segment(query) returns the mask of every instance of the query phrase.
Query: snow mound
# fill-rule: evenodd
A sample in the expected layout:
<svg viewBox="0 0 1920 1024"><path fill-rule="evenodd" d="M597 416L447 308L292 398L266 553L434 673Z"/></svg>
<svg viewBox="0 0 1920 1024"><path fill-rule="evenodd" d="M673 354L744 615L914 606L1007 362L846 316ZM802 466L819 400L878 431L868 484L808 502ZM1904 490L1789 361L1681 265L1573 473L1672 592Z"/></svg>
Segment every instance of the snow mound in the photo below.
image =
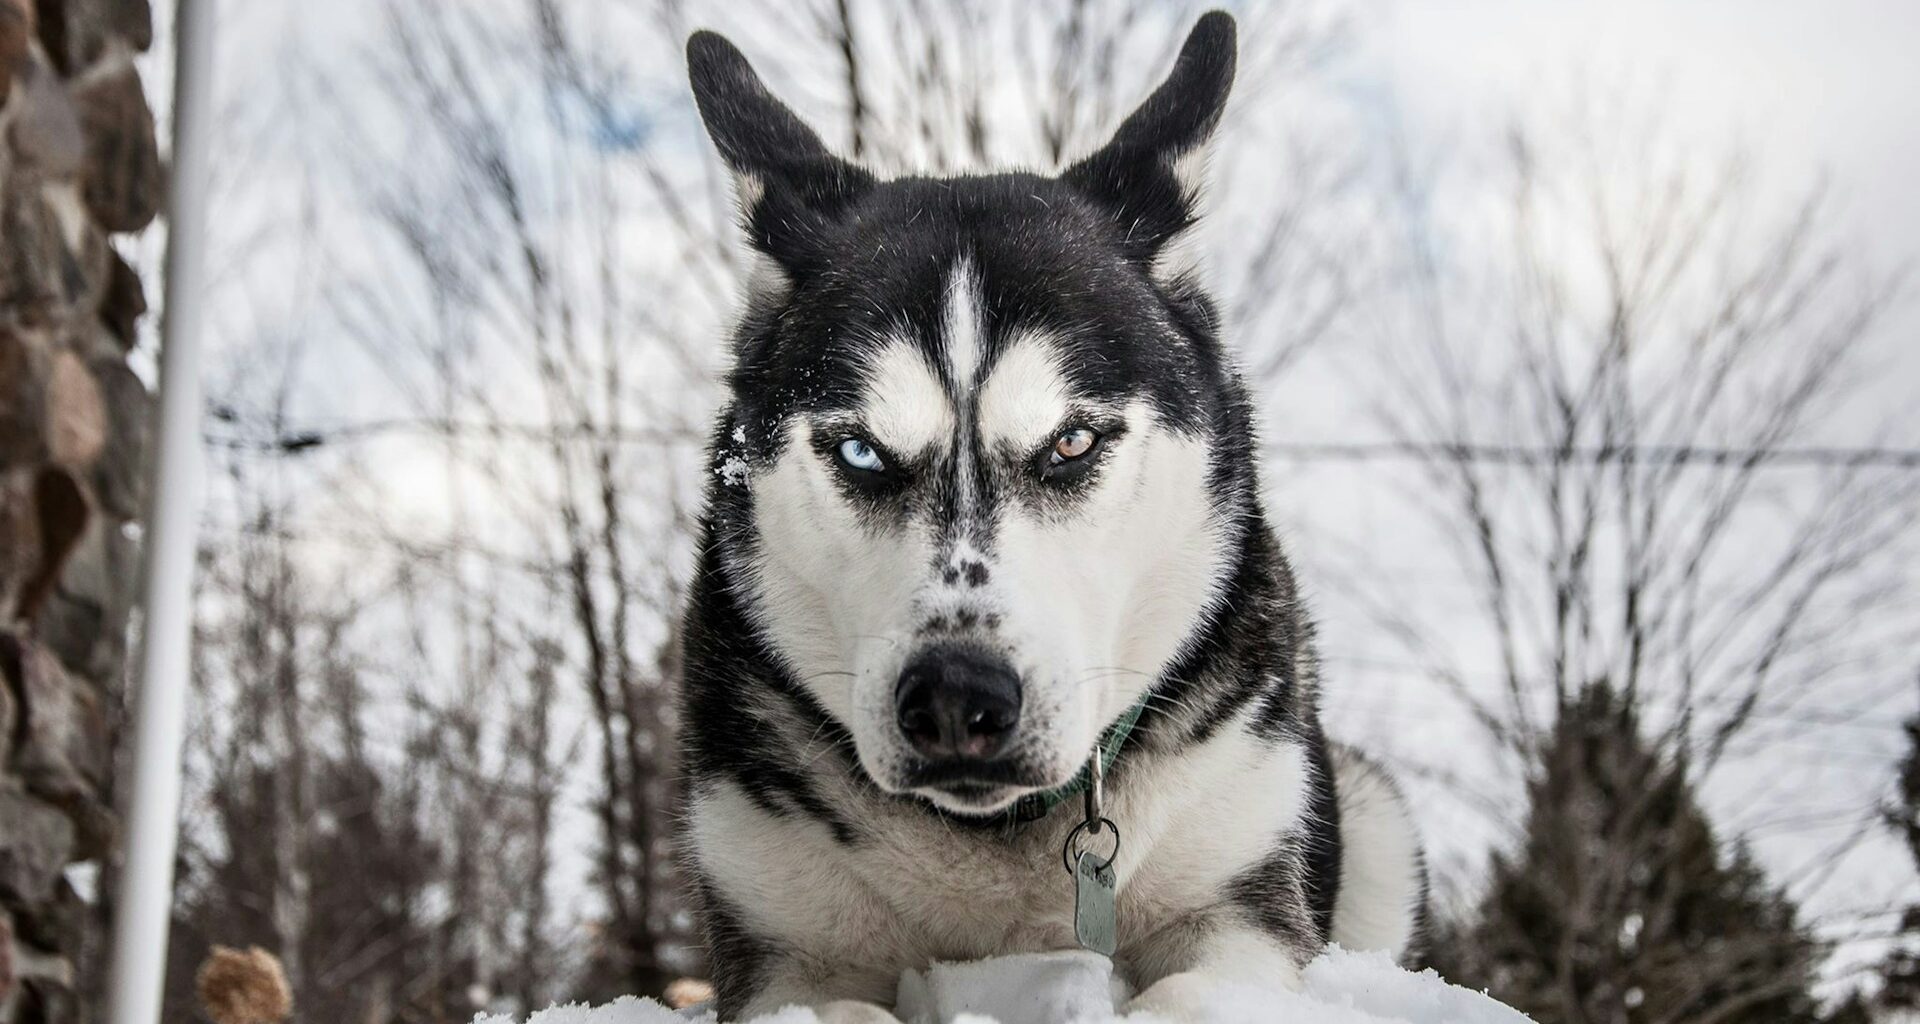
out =
<svg viewBox="0 0 1920 1024"><path fill-rule="evenodd" d="M1303 1024L1528 1024L1528 1018L1486 996L1448 984L1432 971L1414 973L1400 969L1385 953L1350 953L1334 948L1307 966L1303 992L1251 987L1222 987L1217 1002L1194 1016L1220 1024L1250 1024L1285 1021ZM1091 1002L1086 993L1107 990L1110 965L1095 954L1070 953L1012 957L961 965L937 965L926 972L908 972L901 985L902 1016L911 1024L1036 1024L1070 1019L1083 1024L1158 1024L1162 1018L1141 1014L1121 1016L1104 1007L1062 1017L1057 992L1070 991ZM654 1001L627 997L598 1008L573 1005L536 1012L525 1024L714 1024L713 1013L676 1012ZM756 1019L752 1024L820 1024L813 1011L792 1007ZM1051 993L1009 994L1022 981L1046 976ZM480 1015L473 1024L516 1024L510 1017ZM972 1011L992 1006L992 1016Z"/></svg>

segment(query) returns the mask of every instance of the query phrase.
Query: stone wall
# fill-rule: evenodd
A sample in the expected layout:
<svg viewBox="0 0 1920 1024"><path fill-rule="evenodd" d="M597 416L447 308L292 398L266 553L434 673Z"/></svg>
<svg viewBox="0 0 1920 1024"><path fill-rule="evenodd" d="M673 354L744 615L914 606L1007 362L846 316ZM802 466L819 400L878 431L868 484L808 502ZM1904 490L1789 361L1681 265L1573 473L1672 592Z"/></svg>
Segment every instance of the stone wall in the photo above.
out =
<svg viewBox="0 0 1920 1024"><path fill-rule="evenodd" d="M71 865L101 861L115 833L109 780L126 653L123 633L138 566L132 523L140 507L149 397L126 361L144 305L141 282L115 248L114 236L142 230L158 211L163 181L150 109L131 58L152 43L149 0L0 0L0 1024L53 1024L90 1019L99 1012L78 973L98 917L74 886Z"/></svg>

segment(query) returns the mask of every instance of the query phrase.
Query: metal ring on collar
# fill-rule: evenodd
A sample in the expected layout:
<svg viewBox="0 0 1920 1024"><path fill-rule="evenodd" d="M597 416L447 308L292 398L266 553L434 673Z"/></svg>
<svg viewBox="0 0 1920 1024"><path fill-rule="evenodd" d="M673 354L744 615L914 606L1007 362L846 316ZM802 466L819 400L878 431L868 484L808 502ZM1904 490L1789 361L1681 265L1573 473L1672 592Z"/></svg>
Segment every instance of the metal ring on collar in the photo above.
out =
<svg viewBox="0 0 1920 1024"><path fill-rule="evenodd" d="M1114 863L1117 858L1120 846L1120 834L1116 824L1110 819L1102 817L1094 821L1083 821L1075 825L1068 835L1062 849L1062 857L1063 865L1070 875L1074 873L1074 847L1076 839L1083 833L1089 836L1097 835L1103 828L1114 834L1114 847L1112 851L1098 867L1104 869Z"/></svg>

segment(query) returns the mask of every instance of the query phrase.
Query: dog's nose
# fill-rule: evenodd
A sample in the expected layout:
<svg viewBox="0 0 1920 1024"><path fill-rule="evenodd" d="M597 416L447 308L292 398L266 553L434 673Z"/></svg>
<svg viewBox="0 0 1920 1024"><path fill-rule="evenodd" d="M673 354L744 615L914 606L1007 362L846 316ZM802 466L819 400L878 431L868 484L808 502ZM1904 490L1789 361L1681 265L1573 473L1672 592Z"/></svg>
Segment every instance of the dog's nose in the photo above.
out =
<svg viewBox="0 0 1920 1024"><path fill-rule="evenodd" d="M1019 678L1007 661L967 646L936 646L916 654L902 670L895 692L897 723L914 748L923 756L933 760L985 760L994 757L1011 737L1018 722L1022 699Z"/></svg>

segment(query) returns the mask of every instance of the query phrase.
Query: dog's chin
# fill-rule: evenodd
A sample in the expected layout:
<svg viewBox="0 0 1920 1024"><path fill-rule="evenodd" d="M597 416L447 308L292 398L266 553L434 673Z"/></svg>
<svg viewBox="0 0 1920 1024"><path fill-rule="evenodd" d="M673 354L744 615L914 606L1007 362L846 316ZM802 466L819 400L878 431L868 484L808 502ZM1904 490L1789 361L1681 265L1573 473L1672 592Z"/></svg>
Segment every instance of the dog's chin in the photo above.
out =
<svg viewBox="0 0 1920 1024"><path fill-rule="evenodd" d="M989 818L1005 813L1026 796L1058 788L1070 782L1076 773L1070 769L1054 770L1019 758L979 765L919 764L908 769L900 787L893 791L911 793L954 817Z"/></svg>
<svg viewBox="0 0 1920 1024"><path fill-rule="evenodd" d="M868 773L870 778L884 793L917 798L948 814L968 818L989 818L1005 813L1027 795L1061 786L1072 778L1073 772L1057 772L1016 757L984 763L936 763L903 759L889 764L890 771Z"/></svg>
<svg viewBox="0 0 1920 1024"><path fill-rule="evenodd" d="M1030 787L985 783L952 783L940 786L921 787L911 791L942 811L959 817L980 818L994 817L1007 812L1024 796L1037 791L1036 787Z"/></svg>

